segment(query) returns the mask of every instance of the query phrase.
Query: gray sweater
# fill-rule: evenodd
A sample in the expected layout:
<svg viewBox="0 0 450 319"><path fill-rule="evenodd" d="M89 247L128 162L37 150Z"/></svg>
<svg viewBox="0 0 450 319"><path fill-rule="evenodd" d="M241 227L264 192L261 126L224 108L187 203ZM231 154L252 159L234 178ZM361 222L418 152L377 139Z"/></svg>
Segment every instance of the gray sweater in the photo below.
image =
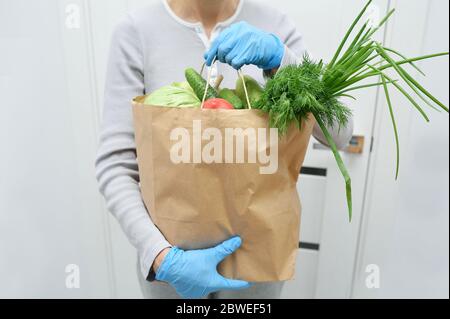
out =
<svg viewBox="0 0 450 319"><path fill-rule="evenodd" d="M200 23L189 23L180 19L170 9L165 0L163 2L130 13L117 25L112 38L105 92L105 101L98 153L96 164L96 174L101 192L105 198L109 211L115 216L131 243L138 251L142 276L147 277L155 258L161 250L171 246L153 223L147 212L141 197L133 127L131 101L134 97L145 94L173 82L184 81L184 70L188 67L200 68L203 62L203 55L210 43ZM245 21L261 29L278 35L286 46L286 52L281 65L294 64L305 53L301 36L286 15L255 1L241 0L236 13L229 19L217 25L212 34L211 39L215 38L222 30L231 24L240 21ZM221 73L224 77L223 87L233 87L237 77L236 71L227 65L218 63L212 70L213 79ZM338 145L342 146L348 143L353 130L349 127L333 134ZM242 71L263 83L263 73L254 66L245 66ZM319 140L324 141L319 130L315 130L315 135Z"/></svg>

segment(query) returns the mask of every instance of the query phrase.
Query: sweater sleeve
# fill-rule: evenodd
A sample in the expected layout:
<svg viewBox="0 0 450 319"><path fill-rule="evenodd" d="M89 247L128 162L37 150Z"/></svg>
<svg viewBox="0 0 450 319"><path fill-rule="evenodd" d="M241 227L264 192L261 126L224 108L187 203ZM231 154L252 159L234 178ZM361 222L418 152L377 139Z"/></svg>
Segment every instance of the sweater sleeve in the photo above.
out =
<svg viewBox="0 0 450 319"><path fill-rule="evenodd" d="M144 94L144 77L143 52L138 34L134 26L133 19L129 16L116 27L113 34L107 71L103 117L96 163L96 174L100 191L105 198L108 210L115 216L132 245L137 249L139 257L142 275L147 278L154 260L159 253L170 245L151 220L147 212L140 193L138 168L134 136L131 102L134 97Z"/></svg>
<svg viewBox="0 0 450 319"><path fill-rule="evenodd" d="M307 52L304 43L302 35L298 31L294 23L285 15L284 15L282 20L281 29L284 30L285 38L281 40L285 43L285 51L280 68L284 66L300 63L303 57ZM354 125L352 116L346 127L339 127L336 125L333 127L329 127L328 129L333 138L338 149L344 149L349 143L352 137ZM316 124L312 135L321 143L327 146L326 140L319 126Z"/></svg>

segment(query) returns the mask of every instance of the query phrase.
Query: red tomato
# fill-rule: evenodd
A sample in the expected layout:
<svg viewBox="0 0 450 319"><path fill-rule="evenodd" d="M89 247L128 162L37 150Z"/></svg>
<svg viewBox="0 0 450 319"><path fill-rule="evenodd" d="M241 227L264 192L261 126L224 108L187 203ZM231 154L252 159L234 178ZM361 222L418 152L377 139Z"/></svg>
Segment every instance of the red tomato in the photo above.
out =
<svg viewBox="0 0 450 319"><path fill-rule="evenodd" d="M205 102L203 108L208 109L230 109L228 110L234 109L233 105L224 99L218 98L213 98L215 99L210 99L206 101Z"/></svg>

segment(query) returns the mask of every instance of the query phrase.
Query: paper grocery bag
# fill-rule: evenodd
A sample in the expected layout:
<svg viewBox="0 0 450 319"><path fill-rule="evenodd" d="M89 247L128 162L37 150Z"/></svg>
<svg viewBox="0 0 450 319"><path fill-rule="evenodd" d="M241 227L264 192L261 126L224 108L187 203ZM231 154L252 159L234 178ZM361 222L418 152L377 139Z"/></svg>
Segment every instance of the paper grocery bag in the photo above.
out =
<svg viewBox="0 0 450 319"><path fill-rule="evenodd" d="M227 277L255 282L285 281L293 278L299 241L300 214L301 208L296 185L312 131L314 118L302 123L301 130L293 126L286 135L280 138L276 129L269 129L268 115L258 110L212 110L193 108L167 108L142 104L144 97L135 98L133 106L135 133L142 196L152 220L171 244L185 250L210 248L235 235L240 235L243 241L242 247L219 265L218 272Z"/></svg>

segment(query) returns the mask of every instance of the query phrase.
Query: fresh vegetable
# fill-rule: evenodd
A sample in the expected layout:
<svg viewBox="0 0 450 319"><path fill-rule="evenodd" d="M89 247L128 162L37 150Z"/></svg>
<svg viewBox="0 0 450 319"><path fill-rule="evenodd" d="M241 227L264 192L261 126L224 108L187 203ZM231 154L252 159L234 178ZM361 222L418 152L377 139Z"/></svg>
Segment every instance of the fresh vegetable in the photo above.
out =
<svg viewBox="0 0 450 319"><path fill-rule="evenodd" d="M206 100L203 106L204 109L226 109L230 110L234 109L233 105L226 100L225 99L217 98Z"/></svg>
<svg viewBox="0 0 450 319"><path fill-rule="evenodd" d="M150 94L145 98L144 105L152 105L170 107L200 107L201 101L196 95L188 83L184 82L182 83L173 83L172 85L166 86L157 90Z"/></svg>
<svg viewBox="0 0 450 319"><path fill-rule="evenodd" d="M213 88L217 90L215 91L219 90L220 86L224 79L224 76L223 75L219 75L216 80L213 87L215 87Z"/></svg>
<svg viewBox="0 0 450 319"><path fill-rule="evenodd" d="M264 91L262 87L260 86L256 80L249 76L244 76L245 86L246 84L247 91L251 106L259 101ZM250 106L248 105L245 93L244 84L241 77L240 76L236 83L236 95L243 101L246 108L250 108Z"/></svg>
<svg viewBox="0 0 450 319"><path fill-rule="evenodd" d="M399 172L399 141L394 112L389 93L389 86L394 88L406 98L425 120L429 121L427 114L417 101L417 98L434 109L441 109L448 113L448 107L427 91L403 66L409 65L423 74L413 62L448 55L448 52L416 57L409 59L393 49L386 47L372 38L375 33L382 28L393 14L394 10L390 11L384 19L377 26L372 26L367 22L362 25L358 31L354 32L372 1L370 0L363 9L353 23L339 46L330 63L326 64L321 61L315 62L305 56L302 63L279 70L275 76L267 82L266 88L260 100L253 104L253 108L258 108L269 113L271 125L279 129L281 133L286 133L289 127L294 123L300 127L303 120L307 119L308 114L313 113L330 146L346 184L347 200L350 221L352 217L352 208L351 179L327 127L340 126L345 126L351 113L349 109L342 104L339 99L345 97L354 98L348 93L362 89L381 86L384 90L394 130L394 134L397 145L397 155L396 178ZM387 74L385 70L393 70L399 76L403 83ZM364 80L376 78L373 83L360 83ZM414 94L407 92L404 83Z"/></svg>
<svg viewBox="0 0 450 319"><path fill-rule="evenodd" d="M189 91L190 93L194 93L195 94L192 88L191 87L188 82L175 82L171 84L173 85L172 86Z"/></svg>
<svg viewBox="0 0 450 319"><path fill-rule="evenodd" d="M260 108L270 113L271 126L278 128L281 134L285 134L293 122L300 126L303 119L306 119L309 113L313 113L316 119L323 121L325 125L332 126L336 123L345 126L351 113L351 111L329 92L321 79L324 72L324 67L323 63L315 63L305 58L301 64L297 66L296 65L288 66L279 70L273 79L268 81L261 99L255 104L255 108Z"/></svg>
<svg viewBox="0 0 450 319"><path fill-rule="evenodd" d="M241 99L230 89L224 88L219 93L219 98L221 98L226 100L232 104L235 109L243 109L244 107L244 105Z"/></svg>
<svg viewBox="0 0 450 319"><path fill-rule="evenodd" d="M185 76L187 81L195 93L196 96L202 101L204 96L207 83L205 79L196 71L192 68L188 68L185 72ZM217 92L213 87L209 86L208 87L206 95L206 99L210 99L219 97Z"/></svg>

